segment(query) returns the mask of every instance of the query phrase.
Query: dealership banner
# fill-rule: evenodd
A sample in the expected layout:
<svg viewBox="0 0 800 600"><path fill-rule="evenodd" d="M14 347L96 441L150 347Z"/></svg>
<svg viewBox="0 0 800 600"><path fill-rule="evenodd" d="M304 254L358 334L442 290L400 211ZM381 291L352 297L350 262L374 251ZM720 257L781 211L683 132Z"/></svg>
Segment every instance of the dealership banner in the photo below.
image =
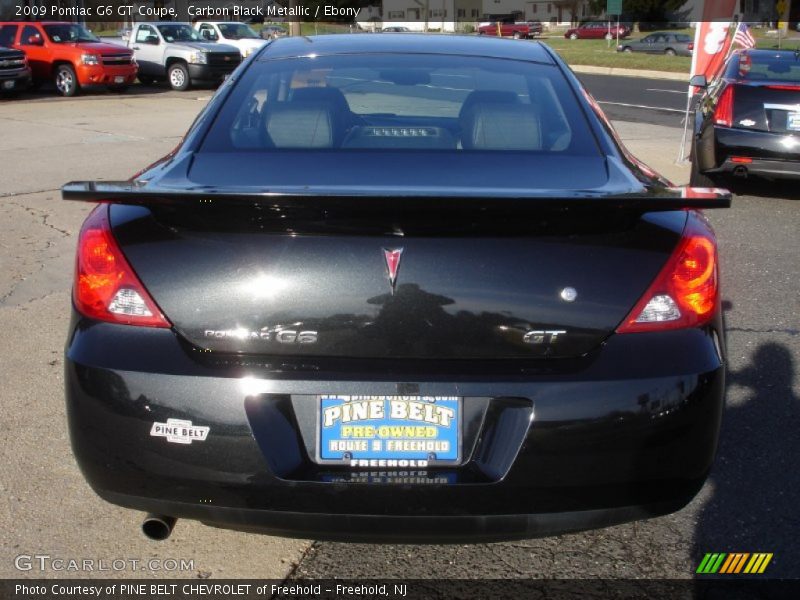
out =
<svg viewBox="0 0 800 600"><path fill-rule="evenodd" d="M722 67L730 49L733 40L731 32L732 19L736 6L736 0L706 0L703 5L702 20L696 24L695 38L690 77L700 74L705 75L709 81L713 79ZM699 90L690 87L690 96L694 95Z"/></svg>

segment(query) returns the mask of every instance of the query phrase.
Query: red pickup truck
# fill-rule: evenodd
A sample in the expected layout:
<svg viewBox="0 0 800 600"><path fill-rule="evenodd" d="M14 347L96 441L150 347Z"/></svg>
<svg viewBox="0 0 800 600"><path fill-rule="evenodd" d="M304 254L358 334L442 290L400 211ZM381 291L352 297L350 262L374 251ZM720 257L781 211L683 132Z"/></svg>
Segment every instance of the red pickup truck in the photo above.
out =
<svg viewBox="0 0 800 600"><path fill-rule="evenodd" d="M102 42L79 24L67 22L0 22L0 34L4 40L9 40L11 47L24 51L32 70L34 86L52 80L61 96L74 96L83 88L95 86L106 86L115 91L124 91L136 78L138 68L131 51L124 46Z"/></svg>
<svg viewBox="0 0 800 600"><path fill-rule="evenodd" d="M542 26L540 22L492 22L478 26L478 35L498 35L498 24L501 37L512 37L515 39L525 39L532 38L542 33Z"/></svg>

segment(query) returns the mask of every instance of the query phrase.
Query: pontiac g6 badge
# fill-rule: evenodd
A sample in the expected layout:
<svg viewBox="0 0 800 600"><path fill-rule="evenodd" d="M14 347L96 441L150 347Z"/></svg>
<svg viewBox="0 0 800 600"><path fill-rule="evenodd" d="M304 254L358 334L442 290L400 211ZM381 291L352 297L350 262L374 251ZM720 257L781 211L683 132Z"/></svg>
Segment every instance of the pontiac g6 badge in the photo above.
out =
<svg viewBox="0 0 800 600"><path fill-rule="evenodd" d="M176 419L167 419L167 423L154 422L150 431L150 435L154 437L165 437L168 442L183 444L190 444L194 441L205 441L210 430L208 426L194 426L191 421Z"/></svg>
<svg viewBox="0 0 800 600"><path fill-rule="evenodd" d="M383 248L383 252L392 293L394 293L395 289L396 280L400 264L403 248L397 248L393 249L387 248Z"/></svg>

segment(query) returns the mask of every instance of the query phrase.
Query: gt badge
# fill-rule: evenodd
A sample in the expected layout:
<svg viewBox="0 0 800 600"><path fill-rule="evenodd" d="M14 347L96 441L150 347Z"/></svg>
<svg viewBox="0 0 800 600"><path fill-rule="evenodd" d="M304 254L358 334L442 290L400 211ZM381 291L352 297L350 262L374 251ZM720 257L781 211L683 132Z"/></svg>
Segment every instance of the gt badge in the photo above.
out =
<svg viewBox="0 0 800 600"><path fill-rule="evenodd" d="M168 442L183 444L190 444L194 441L205 441L210 430L209 426L194 426L191 421L176 419L167 419L167 423L154 422L150 431L150 435L154 437L166 437Z"/></svg>
<svg viewBox="0 0 800 600"><path fill-rule="evenodd" d="M526 332L523 337L523 341L524 343L536 345L541 344L555 344L561 335L566 334L566 330L532 330Z"/></svg>
<svg viewBox="0 0 800 600"><path fill-rule="evenodd" d="M402 254L404 248L394 248L396 249L383 248L384 257L387 269L388 276L392 291L394 294L396 280Z"/></svg>

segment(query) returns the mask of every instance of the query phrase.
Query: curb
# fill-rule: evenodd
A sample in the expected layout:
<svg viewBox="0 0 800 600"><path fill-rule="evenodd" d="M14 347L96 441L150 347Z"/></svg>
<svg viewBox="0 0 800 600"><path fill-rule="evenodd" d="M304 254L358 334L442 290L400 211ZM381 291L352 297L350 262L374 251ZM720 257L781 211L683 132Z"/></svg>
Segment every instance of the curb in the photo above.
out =
<svg viewBox="0 0 800 600"><path fill-rule="evenodd" d="M614 67L605 67L585 65L569 65L572 70L577 73L596 74L602 75L644 78L661 79L685 82L688 87L689 73L670 72L662 71L633 69Z"/></svg>

